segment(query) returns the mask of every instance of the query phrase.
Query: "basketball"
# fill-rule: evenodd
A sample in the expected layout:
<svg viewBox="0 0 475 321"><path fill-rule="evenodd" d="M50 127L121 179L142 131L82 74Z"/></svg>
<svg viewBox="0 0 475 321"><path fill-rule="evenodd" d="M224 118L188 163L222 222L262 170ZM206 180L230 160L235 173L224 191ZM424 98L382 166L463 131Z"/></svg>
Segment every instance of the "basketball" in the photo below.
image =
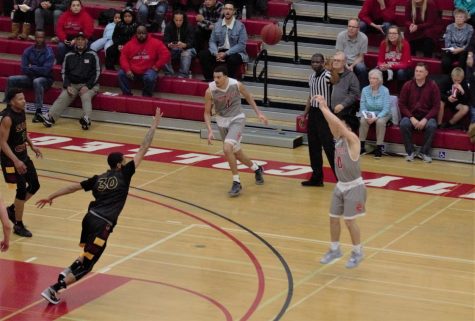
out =
<svg viewBox="0 0 475 321"><path fill-rule="evenodd" d="M263 42L267 44L268 45L274 45L278 43L281 40L282 36L282 31L278 25L274 23L270 23L263 27L261 31L261 35Z"/></svg>

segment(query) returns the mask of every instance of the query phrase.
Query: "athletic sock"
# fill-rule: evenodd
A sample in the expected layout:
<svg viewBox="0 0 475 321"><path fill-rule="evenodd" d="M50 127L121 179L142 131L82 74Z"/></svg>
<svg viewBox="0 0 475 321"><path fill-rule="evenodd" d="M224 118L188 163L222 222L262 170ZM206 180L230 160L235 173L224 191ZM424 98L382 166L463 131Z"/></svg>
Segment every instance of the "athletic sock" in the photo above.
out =
<svg viewBox="0 0 475 321"><path fill-rule="evenodd" d="M259 166L254 162L251 163L254 165L251 166L251 170L254 171L258 170Z"/></svg>
<svg viewBox="0 0 475 321"><path fill-rule="evenodd" d="M240 179L239 175L233 175L233 181L240 183Z"/></svg>
<svg viewBox="0 0 475 321"><path fill-rule="evenodd" d="M353 252L358 253L356 254L360 254L362 250L362 245L360 244L356 245L353 245Z"/></svg>
<svg viewBox="0 0 475 321"><path fill-rule="evenodd" d="M331 242L330 247L331 250L334 251L338 250L340 246L339 242Z"/></svg>

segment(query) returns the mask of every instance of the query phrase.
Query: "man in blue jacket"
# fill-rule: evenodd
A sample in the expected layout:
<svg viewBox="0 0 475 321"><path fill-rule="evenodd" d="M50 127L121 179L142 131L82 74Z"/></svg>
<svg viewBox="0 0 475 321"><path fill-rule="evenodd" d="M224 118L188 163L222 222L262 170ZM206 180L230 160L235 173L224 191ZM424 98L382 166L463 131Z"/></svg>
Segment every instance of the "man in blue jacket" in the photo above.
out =
<svg viewBox="0 0 475 321"><path fill-rule="evenodd" d="M54 54L52 48L46 45L45 40L45 35L44 31L38 30L35 34L35 44L25 49L22 55L22 60L21 65L22 75L9 76L5 90L6 94L10 88L33 88L35 93L35 104L36 112L32 122L39 122L42 120L38 116L41 112L43 104L44 91L50 88L53 82L52 68L54 64Z"/></svg>
<svg viewBox="0 0 475 321"><path fill-rule="evenodd" d="M235 5L231 2L226 0L223 10L223 19L218 20L215 24L209 40L209 49L203 50L199 53L199 56L202 67L204 77L207 82L213 81L213 70L217 64L227 64L228 76L236 80L237 72L242 63L248 61L248 56L246 52L247 32L243 23L235 18Z"/></svg>

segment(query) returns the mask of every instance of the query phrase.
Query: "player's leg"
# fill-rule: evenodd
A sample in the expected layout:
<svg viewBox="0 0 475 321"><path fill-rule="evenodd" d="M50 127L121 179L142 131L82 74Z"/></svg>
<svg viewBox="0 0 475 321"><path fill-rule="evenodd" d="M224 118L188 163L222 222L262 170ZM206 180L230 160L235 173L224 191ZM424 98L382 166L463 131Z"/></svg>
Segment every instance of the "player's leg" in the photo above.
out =
<svg viewBox="0 0 475 321"><path fill-rule="evenodd" d="M342 256L342 254L339 243L341 231L340 219L343 214L343 203L342 192L338 188L338 186L336 186L333 193L330 209L330 231L331 241L329 250L325 254L319 262L323 264L328 264Z"/></svg>
<svg viewBox="0 0 475 321"><path fill-rule="evenodd" d="M347 268L353 268L357 267L364 257L361 241L361 234L360 229L356 221L356 218L365 215L366 187L362 184L352 188L344 193L344 213L345 223L348 229L353 245L351 255L346 265Z"/></svg>

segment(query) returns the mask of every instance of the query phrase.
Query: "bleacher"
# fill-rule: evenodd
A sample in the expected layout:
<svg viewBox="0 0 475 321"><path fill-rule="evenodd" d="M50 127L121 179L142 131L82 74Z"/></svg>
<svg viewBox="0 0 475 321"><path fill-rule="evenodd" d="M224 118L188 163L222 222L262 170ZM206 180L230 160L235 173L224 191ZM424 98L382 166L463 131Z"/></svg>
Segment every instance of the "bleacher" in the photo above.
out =
<svg viewBox="0 0 475 321"><path fill-rule="evenodd" d="M262 48L266 48L269 54L270 100L270 108L263 108L267 113L277 115L276 119L285 121L290 125L298 114L297 110L303 110L303 105L306 99L305 89L308 76L310 55L317 51L330 55L334 50L334 42L337 33L346 28L346 19L357 15L361 1L334 0L329 3L329 14L332 19L330 24L321 22L323 6L321 2L309 2L301 0L295 0L292 6L297 11L299 32L300 64L295 65L293 59L293 43L282 41L273 47L262 43L259 36L262 28L270 22L283 22L291 7L291 2L284 0L271 0L269 3L268 18L254 17L245 21L249 37L247 48L251 61L243 71L243 80L258 101L262 99L262 85L254 82L252 71L254 60ZM93 100L94 110L139 115L151 115L158 103L164 112L164 117L197 121L203 121L203 105L201 99L208 85L202 81L200 63L195 59L192 64L193 79L183 79L161 76L156 88L158 95L151 97L112 95L108 92L119 93L116 71L103 70L100 78L101 92ZM465 132L458 130L438 130L434 142L434 158L474 163L475 146L471 144ZM19 58L24 49L33 42L6 39L6 33L10 31L11 23L9 17L0 17L0 53L9 55L0 58L0 90L4 90L6 79L9 75L20 74ZM121 8L123 1L109 0L99 3L85 0L84 5L93 18L97 19L101 11L110 7ZM386 132L387 152L402 152L401 146L402 142L398 126L393 124ZM453 7L452 1L439 0L439 7L442 11L441 22L445 25L452 22L451 14ZM431 58L414 58L414 62L423 61L428 64L431 74L441 73L440 60ZM45 93L45 104L51 104L59 94L60 89L52 88ZM377 59L377 53L374 49L366 55L365 60L368 67L374 67ZM396 11L399 20L404 18L404 0L399 0ZM371 45L378 45L381 40L380 36L373 34L369 36ZM61 82L60 66L54 66L54 81ZM97 38L102 36L103 27L96 25L94 34ZM190 22L195 23L196 13L187 13ZM27 91L28 101L33 101L33 91ZM162 38L163 34L153 33L154 37ZM374 138L374 133L370 131L368 140ZM78 108L79 99L72 103ZM100 55L102 62L104 58L103 51ZM258 71L263 67L258 66ZM285 126L286 130L292 129Z"/></svg>

